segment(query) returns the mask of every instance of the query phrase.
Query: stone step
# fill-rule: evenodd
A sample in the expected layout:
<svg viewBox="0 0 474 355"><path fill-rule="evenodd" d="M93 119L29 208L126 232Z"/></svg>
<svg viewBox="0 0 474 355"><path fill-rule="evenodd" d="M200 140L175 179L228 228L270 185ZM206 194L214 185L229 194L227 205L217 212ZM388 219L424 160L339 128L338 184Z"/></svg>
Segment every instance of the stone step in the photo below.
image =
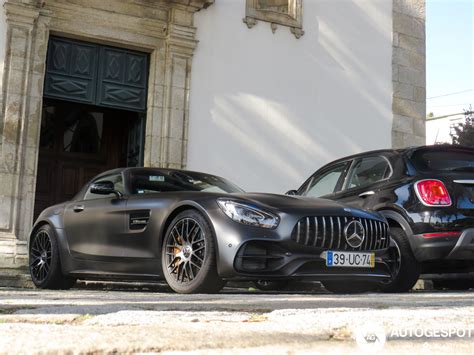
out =
<svg viewBox="0 0 474 355"><path fill-rule="evenodd" d="M22 270L21 271L17 270L8 270L2 269L0 272L0 287L28 288L34 288L31 278L29 274Z"/></svg>

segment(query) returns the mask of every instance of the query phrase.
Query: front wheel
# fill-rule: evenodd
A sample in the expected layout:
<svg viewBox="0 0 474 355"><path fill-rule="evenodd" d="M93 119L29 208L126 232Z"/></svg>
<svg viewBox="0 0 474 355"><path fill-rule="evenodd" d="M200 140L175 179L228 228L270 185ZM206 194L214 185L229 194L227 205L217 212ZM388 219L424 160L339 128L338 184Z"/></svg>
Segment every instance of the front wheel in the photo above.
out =
<svg viewBox="0 0 474 355"><path fill-rule="evenodd" d="M32 280L35 286L39 288L52 289L68 289L74 286L76 279L64 276L61 271L59 248L55 230L49 225L43 225L31 237L29 249L29 269Z"/></svg>
<svg viewBox="0 0 474 355"><path fill-rule="evenodd" d="M414 256L406 234L401 228L391 228L391 233L392 243L390 247L390 251L392 255L392 279L389 283L380 285L380 290L387 293L407 292L413 288L419 278L421 269L419 264Z"/></svg>
<svg viewBox="0 0 474 355"><path fill-rule="evenodd" d="M171 223L166 233L163 244L162 253L162 269L166 280L168 284L175 292L182 293L217 293L223 288L225 284L223 280L218 276L216 262L216 249L214 239L211 228L205 218L198 212L194 210L186 210L177 215Z"/></svg>

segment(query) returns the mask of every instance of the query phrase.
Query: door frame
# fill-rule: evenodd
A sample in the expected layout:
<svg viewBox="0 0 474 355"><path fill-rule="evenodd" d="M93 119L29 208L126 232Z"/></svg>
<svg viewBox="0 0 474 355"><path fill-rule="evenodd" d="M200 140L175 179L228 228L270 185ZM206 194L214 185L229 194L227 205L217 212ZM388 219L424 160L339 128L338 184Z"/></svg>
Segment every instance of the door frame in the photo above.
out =
<svg viewBox="0 0 474 355"><path fill-rule="evenodd" d="M143 7L139 12L131 13L128 5L117 1L113 13L106 8L84 6L74 3L39 2L35 5L6 0L4 5L7 26L6 47L13 49L6 53L4 68L3 100L1 122L2 135L0 163L0 197L2 201L0 219L0 238L23 240L15 254L27 255L26 242L33 220L40 128L47 47L50 34L58 36L150 53L144 161L145 166L184 168L186 164L189 114L189 94L192 57L197 43L193 21L194 13L210 4L208 0L198 0L186 5L173 1L156 4L152 13L148 10L149 2L137 3L136 7ZM150 18L142 16L146 12Z"/></svg>

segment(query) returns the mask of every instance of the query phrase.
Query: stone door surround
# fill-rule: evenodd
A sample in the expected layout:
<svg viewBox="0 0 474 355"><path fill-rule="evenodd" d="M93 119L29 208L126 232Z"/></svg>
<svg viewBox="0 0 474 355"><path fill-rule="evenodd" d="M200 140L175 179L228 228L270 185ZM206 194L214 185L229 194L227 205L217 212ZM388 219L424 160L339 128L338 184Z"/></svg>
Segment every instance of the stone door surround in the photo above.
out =
<svg viewBox="0 0 474 355"><path fill-rule="evenodd" d="M7 25L3 86L1 95L0 138L0 240L2 244L2 253L25 257L27 234L32 224L41 118L46 56L49 36L53 35L150 53L150 60L146 117L146 128L144 164L148 166L183 168L186 162L188 132L190 76L193 53L196 46L196 29L193 25L194 13L212 4L215 0L136 0L132 2L119 0L98 1L84 0L6 0L4 6Z"/></svg>

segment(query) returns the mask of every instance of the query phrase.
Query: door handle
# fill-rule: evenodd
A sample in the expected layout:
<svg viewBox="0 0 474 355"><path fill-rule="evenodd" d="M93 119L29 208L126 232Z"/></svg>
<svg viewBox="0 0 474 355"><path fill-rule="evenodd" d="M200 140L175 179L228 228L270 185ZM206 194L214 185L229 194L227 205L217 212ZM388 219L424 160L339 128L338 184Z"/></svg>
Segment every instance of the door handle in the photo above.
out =
<svg viewBox="0 0 474 355"><path fill-rule="evenodd" d="M76 212L82 212L84 210L84 206L82 205L76 205L73 207L73 211Z"/></svg>
<svg viewBox="0 0 474 355"><path fill-rule="evenodd" d="M375 194L375 192L373 191L368 191L364 192L358 195L360 198L364 198Z"/></svg>

